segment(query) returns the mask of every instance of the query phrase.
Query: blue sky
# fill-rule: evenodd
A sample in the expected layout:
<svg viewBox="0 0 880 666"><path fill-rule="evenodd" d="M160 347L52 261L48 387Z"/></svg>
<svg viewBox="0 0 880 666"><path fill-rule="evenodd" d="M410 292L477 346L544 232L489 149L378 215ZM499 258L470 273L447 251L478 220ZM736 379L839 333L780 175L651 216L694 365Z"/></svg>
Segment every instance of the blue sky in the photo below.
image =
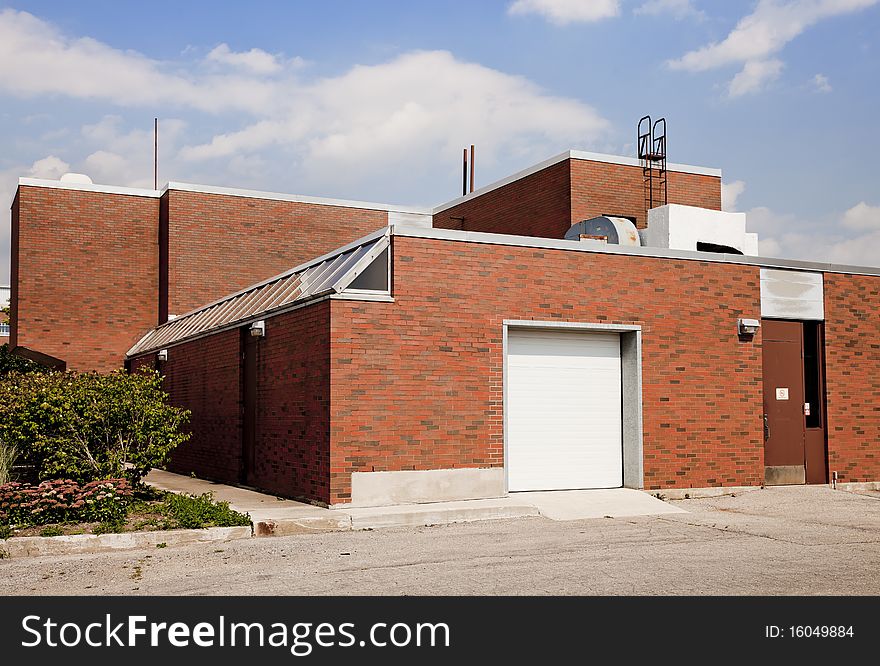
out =
<svg viewBox="0 0 880 666"><path fill-rule="evenodd" d="M762 236L761 254L880 265L880 133L877 120L880 109L880 0L760 0L756 2L681 0L517 0L469 2L159 2L0 2L0 279L8 275L8 209L19 175L56 178L66 171L85 172L97 183L140 186L152 185L151 118L160 117L160 179L419 205L434 205L458 195L461 147L476 145L478 187L569 148L632 155L636 122L643 113L668 117L670 160L723 168L726 208L748 212L748 226Z"/></svg>

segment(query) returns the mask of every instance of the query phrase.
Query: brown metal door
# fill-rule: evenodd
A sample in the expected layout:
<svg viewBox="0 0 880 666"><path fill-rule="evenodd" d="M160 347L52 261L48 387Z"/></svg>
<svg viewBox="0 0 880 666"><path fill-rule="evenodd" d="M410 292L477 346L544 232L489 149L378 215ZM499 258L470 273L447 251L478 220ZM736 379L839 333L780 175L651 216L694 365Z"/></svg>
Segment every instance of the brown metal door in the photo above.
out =
<svg viewBox="0 0 880 666"><path fill-rule="evenodd" d="M765 482L769 485L801 484L805 482L805 432L803 358L803 324L798 322L765 319L762 323L763 355L765 466Z"/></svg>
<svg viewBox="0 0 880 666"><path fill-rule="evenodd" d="M258 338L251 336L248 329L244 328L242 332L242 403L243 407L242 416L242 450L241 483L248 485L254 485L256 433L257 381L257 344Z"/></svg>

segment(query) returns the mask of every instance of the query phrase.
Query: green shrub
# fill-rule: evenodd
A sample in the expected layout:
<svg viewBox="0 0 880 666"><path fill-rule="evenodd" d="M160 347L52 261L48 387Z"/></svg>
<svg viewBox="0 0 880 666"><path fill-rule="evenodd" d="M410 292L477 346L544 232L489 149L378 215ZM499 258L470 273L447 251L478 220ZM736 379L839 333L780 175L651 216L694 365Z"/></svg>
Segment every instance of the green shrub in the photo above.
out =
<svg viewBox="0 0 880 666"><path fill-rule="evenodd" d="M15 525L43 525L55 523L73 522L124 521L132 492L127 480L123 479L93 481L84 485L68 480L56 480L43 482L37 486L12 482L0 487L0 524Z"/></svg>
<svg viewBox="0 0 880 666"><path fill-rule="evenodd" d="M13 533L12 528L8 525L0 524L0 540L8 539L12 537Z"/></svg>
<svg viewBox="0 0 880 666"><path fill-rule="evenodd" d="M72 479L80 482L100 479L125 477L135 486L151 468L164 464L171 451L190 436L180 429L188 420L189 412L167 404L167 395L161 388L162 378L157 372L146 369L130 374L120 370L109 374L87 373L11 373L0 384L0 440L16 447L25 463L36 467L39 479Z"/></svg>
<svg viewBox="0 0 880 666"><path fill-rule="evenodd" d="M240 513L230 508L228 502L222 501L214 501L210 493L199 495L185 495L170 493L165 497L163 510L168 516L176 521L179 527L193 529L210 527L247 526L251 524L249 515Z"/></svg>
<svg viewBox="0 0 880 666"><path fill-rule="evenodd" d="M39 372L48 372L49 369L33 361L12 354L8 342L0 346L0 378L12 372L24 373Z"/></svg>

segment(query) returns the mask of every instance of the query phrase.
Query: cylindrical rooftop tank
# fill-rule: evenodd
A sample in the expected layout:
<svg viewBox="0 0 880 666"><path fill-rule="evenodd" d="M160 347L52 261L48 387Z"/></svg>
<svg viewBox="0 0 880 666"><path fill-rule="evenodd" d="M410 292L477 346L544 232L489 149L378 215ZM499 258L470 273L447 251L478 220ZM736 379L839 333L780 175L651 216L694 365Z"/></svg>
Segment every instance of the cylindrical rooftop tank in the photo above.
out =
<svg viewBox="0 0 880 666"><path fill-rule="evenodd" d="M599 240L605 240L610 244L617 244L625 246L641 246L639 234L633 222L625 218L613 216L601 216L575 223L563 237L567 240L581 240L581 236L585 236Z"/></svg>

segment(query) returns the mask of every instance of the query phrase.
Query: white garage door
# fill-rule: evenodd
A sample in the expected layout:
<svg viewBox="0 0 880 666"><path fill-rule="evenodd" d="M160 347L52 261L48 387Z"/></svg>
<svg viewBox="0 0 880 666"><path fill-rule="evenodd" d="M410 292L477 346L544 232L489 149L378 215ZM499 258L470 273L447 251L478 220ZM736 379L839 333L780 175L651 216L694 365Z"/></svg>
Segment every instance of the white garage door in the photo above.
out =
<svg viewBox="0 0 880 666"><path fill-rule="evenodd" d="M513 491L622 487L622 398L620 341L619 334L510 329L508 337L507 390L506 401L508 490Z"/></svg>

